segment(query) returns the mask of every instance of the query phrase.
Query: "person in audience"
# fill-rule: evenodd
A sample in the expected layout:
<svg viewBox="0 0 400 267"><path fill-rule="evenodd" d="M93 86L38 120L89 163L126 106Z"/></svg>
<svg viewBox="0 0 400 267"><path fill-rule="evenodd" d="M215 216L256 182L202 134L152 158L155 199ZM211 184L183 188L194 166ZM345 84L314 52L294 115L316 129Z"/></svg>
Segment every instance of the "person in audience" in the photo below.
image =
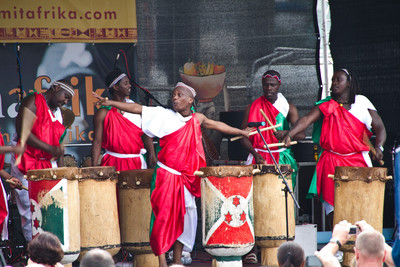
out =
<svg viewBox="0 0 400 267"><path fill-rule="evenodd" d="M356 238L354 250L355 252L355 262L357 267L381 267L384 262L389 267L395 267L395 265L392 256L392 248L386 244L383 235L366 222L363 220L355 223L355 224L359 229L359 233ZM335 225L330 242L319 251L314 254L322 261L324 267L340 266L337 260L333 259L334 255L339 249L344 244L349 240L350 236L349 232L352 225L345 220Z"/></svg>
<svg viewBox="0 0 400 267"><path fill-rule="evenodd" d="M28 247L29 258L28 262L28 266L41 266L50 267L54 266L58 267L62 267L63 265L59 263L62 259L64 255L63 249L62 249L60 241L57 236L49 232L43 232L35 237L32 241L29 242Z"/></svg>
<svg viewBox="0 0 400 267"><path fill-rule="evenodd" d="M278 249L277 255L279 267L303 267L305 263L305 254L303 249L298 243L291 241L281 244Z"/></svg>
<svg viewBox="0 0 400 267"><path fill-rule="evenodd" d="M96 248L91 250L84 255L80 263L80 267L111 267L115 266L114 260L113 259L110 253L104 250Z"/></svg>

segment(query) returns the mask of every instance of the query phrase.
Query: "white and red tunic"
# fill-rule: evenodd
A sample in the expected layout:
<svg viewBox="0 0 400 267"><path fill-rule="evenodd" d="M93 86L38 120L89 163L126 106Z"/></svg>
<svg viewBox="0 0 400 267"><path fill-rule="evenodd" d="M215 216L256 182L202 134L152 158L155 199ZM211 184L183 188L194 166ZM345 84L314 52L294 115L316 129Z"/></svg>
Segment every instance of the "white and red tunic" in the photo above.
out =
<svg viewBox="0 0 400 267"><path fill-rule="evenodd" d="M206 162L202 142L200 123L195 114L185 118L178 113L171 110L158 107L143 107L142 118L142 128L145 133L151 137L156 136L160 138L160 142L161 150L158 154L158 161L152 183L154 187L151 196L151 203L155 219L151 227L150 244L155 255L160 255L164 253L178 240L184 245L184 251L190 251L193 247L197 223L197 212L194 197L200 197L200 178L193 175L194 171L206 166Z"/></svg>
<svg viewBox="0 0 400 267"><path fill-rule="evenodd" d="M375 108L367 98L361 95L357 95L354 103L349 111L334 100L330 100L321 104L318 106L323 114L322 126L320 140L320 144L323 150L318 160L316 169L317 179L317 185L318 195L322 196L323 200L329 204L334 206L334 181L328 177L328 174L333 174L336 166L372 167L372 164L368 154L369 148L363 138L370 138L372 134L370 130L372 119L368 110L375 110Z"/></svg>
<svg viewBox="0 0 400 267"><path fill-rule="evenodd" d="M57 109L54 115L47 105L46 100L43 95L35 92L35 103L37 111L36 112L37 118L33 126L31 131L37 138L46 143L53 146L60 146L60 140L66 128L62 124L62 118L60 109ZM24 174L26 174L28 170L35 169L42 169L56 167L58 167L50 161L53 157L51 154L37 148L27 145L24 153L21 158L21 162L18 166L19 170Z"/></svg>
<svg viewBox="0 0 400 267"><path fill-rule="evenodd" d="M143 134L143 132L140 127L141 121L140 115L130 113L126 112L122 115L116 108L111 108L107 113L104 121L102 146L106 151L101 162L101 166L115 166L116 171L132 170L137 169L146 169L147 166L143 156L146 152L141 138Z"/></svg>

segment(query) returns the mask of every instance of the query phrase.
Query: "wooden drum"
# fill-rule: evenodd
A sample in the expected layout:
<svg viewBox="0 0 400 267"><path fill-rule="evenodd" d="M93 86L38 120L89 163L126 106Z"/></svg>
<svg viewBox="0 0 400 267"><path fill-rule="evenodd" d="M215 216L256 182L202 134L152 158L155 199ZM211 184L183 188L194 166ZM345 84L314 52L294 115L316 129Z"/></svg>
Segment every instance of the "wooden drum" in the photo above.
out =
<svg viewBox="0 0 400 267"><path fill-rule="evenodd" d="M202 225L203 245L206 251L217 259L213 262L213 266L228 266L233 267L242 265L241 257L250 251L254 247L253 208L253 187L252 166L219 166L201 168L201 191Z"/></svg>
<svg viewBox="0 0 400 267"><path fill-rule="evenodd" d="M333 223L335 225L341 221L346 220L352 224L358 221L364 220L378 231L382 232L383 224L383 211L385 187L385 182L393 177L387 175L387 169L375 167L336 167L334 177L335 184L334 217ZM350 266L350 262L354 256L354 248L355 234L347 243L343 245L341 249L344 253L343 266Z"/></svg>
<svg viewBox="0 0 400 267"><path fill-rule="evenodd" d="M63 264L71 264L78 258L80 251L80 225L79 220L80 214L79 209L78 168L74 167L62 167L60 168L34 170L29 170L26 177L29 182L29 195L32 208L32 229L33 237L45 231L50 232L57 236L61 242L64 253Z"/></svg>
<svg viewBox="0 0 400 267"><path fill-rule="evenodd" d="M116 191L117 175L114 167L95 167L79 168L80 179L79 184L80 208L80 215L81 251L80 258L89 250L93 248L98 248L106 250L113 256L120 250L120 233L118 215L117 198Z"/></svg>
<svg viewBox="0 0 400 267"><path fill-rule="evenodd" d="M118 176L118 186L119 190L118 195L119 217L120 221L121 239L122 247L134 254L134 267L158 266L158 258L154 255L150 246L149 234L151 213L152 211L150 200L150 186L154 169L146 169L144 170L137 170L121 171Z"/></svg>
<svg viewBox="0 0 400 267"><path fill-rule="evenodd" d="M285 195L284 191L285 185L279 173L276 169L275 165L263 165L253 165L255 172L253 179L254 187L254 223L256 244L261 247L261 265L270 266L278 266L277 255L277 251L279 246L286 241L286 218ZM294 240L295 230L294 203L290 194L288 194L288 224L289 240ZM286 180L292 191L292 182L291 178L292 170L290 165L279 165L280 169Z"/></svg>

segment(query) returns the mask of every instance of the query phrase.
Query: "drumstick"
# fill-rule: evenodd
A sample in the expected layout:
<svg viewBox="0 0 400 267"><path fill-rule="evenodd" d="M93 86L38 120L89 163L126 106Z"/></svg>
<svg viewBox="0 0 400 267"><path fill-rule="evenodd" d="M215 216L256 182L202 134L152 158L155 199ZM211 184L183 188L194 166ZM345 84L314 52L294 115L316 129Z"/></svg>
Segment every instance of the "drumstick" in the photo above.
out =
<svg viewBox="0 0 400 267"><path fill-rule="evenodd" d="M363 138L364 144L368 146L372 155L375 157L376 155L376 151L369 138L365 132L364 133ZM380 167L384 165L384 161L383 160L379 160Z"/></svg>
<svg viewBox="0 0 400 267"><path fill-rule="evenodd" d="M200 171L196 171L195 170L194 175L199 176L203 176L204 174L204 172Z"/></svg>
<svg viewBox="0 0 400 267"><path fill-rule="evenodd" d="M260 129L261 132L272 129L274 129L281 126L283 124L276 124L278 125L273 125L273 126ZM243 138L243 136L235 136L237 137L233 137L229 140L231 141L235 141L239 139ZM250 132L249 135L250 136L254 135L258 133L259 132L255 130L255 131Z"/></svg>
<svg viewBox="0 0 400 267"><path fill-rule="evenodd" d="M16 183L14 181L10 180L6 180L6 182L12 185L16 185ZM21 188L27 191L28 191L28 188L24 186L21 186Z"/></svg>
<svg viewBox="0 0 400 267"><path fill-rule="evenodd" d="M20 142L20 147L24 147L37 117L31 110L25 107L22 111L23 113L21 129ZM19 165L22 155L21 153L16 160L14 165L16 166Z"/></svg>
<svg viewBox="0 0 400 267"><path fill-rule="evenodd" d="M274 147L284 146L285 143L273 143L268 145L269 148ZM290 142L290 145L294 145L297 144L297 141L294 141ZM264 147L265 148L266 148L265 144Z"/></svg>
<svg viewBox="0 0 400 267"><path fill-rule="evenodd" d="M260 109L260 112L264 118L268 123L270 126L273 126L272 122L270 121L262 109ZM278 132L277 131L274 127L273 130L274 132Z"/></svg>

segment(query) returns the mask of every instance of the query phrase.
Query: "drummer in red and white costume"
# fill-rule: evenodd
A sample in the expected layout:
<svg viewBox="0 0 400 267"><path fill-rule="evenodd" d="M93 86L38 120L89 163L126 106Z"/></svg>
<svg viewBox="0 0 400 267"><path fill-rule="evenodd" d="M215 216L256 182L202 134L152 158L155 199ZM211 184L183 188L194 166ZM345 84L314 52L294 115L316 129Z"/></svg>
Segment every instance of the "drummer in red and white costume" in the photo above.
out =
<svg viewBox="0 0 400 267"><path fill-rule="evenodd" d="M114 107L106 106L102 106L96 113L94 117L94 136L92 148L92 166L97 166L100 155L101 148L105 148L105 153L101 161L101 166L115 166L117 171L121 171L139 169L146 169L147 165L143 156L147 152L149 167L152 168L155 166L156 160L152 138L145 135L141 129L141 115L131 113L122 111ZM126 74L118 70L109 73L105 80L106 86L114 101L130 103L134 103L129 97L131 90L131 85L129 79Z"/></svg>
<svg viewBox="0 0 400 267"><path fill-rule="evenodd" d="M221 122L210 120L200 113L192 113L191 107L196 94L194 89L181 82L176 85L172 93L173 110L160 107L148 107L135 104L130 104L107 100L93 93L98 98L102 104L114 106L120 109L133 113L142 114L142 130L150 136L156 136L160 138L161 150L158 154L158 160L152 183L151 203L155 219L151 227L150 243L154 253L159 257L159 264L163 267L167 266L164 254L174 245L174 263L181 263L182 250L191 251L194 245L197 223L197 212L194 197L200 197L200 178L193 175L194 171L206 166L205 157L201 139L201 127L217 130L227 134L248 136L249 131L231 127Z"/></svg>
<svg viewBox="0 0 400 267"><path fill-rule="evenodd" d="M320 124L316 123L314 125L313 141L320 144L323 150L317 162L316 173L309 191L312 194L318 194L323 201L326 210L326 214L331 214L329 220L333 219L334 191L334 181L327 176L334 173L336 166L372 167L371 159L368 154L370 150L368 143L373 131L376 136L375 148L376 154L372 158L377 161L383 159L383 146L386 140L386 131L381 118L373 105L365 96L357 94L359 90L359 85L355 76L350 73L347 69L339 69L333 73L331 90L332 96L318 102L314 108L305 116L300 118L285 138L284 141L288 146L291 139L297 132L303 130L312 123L322 120Z"/></svg>
<svg viewBox="0 0 400 267"><path fill-rule="evenodd" d="M35 169L54 168L58 166L57 161L52 159L59 159L62 165L62 158L64 154L64 149L60 144L65 128L62 123L63 121L60 107L66 104L74 95L74 90L68 81L64 80L60 80L53 83L49 89L42 94L36 92L24 98L20 107L20 111L22 111L25 107L32 111L37 117L27 141L26 149L21 159L21 162L18 167L14 166L15 156L11 160L11 174L22 182L24 186L28 186L27 180L22 177L27 173L27 170ZM32 237L31 214L29 196L27 190L16 190L16 200L20 215L23 231L26 241L30 241ZM18 140L21 133L24 112L19 111L16 121L16 130L17 134L13 137L12 145Z"/></svg>

